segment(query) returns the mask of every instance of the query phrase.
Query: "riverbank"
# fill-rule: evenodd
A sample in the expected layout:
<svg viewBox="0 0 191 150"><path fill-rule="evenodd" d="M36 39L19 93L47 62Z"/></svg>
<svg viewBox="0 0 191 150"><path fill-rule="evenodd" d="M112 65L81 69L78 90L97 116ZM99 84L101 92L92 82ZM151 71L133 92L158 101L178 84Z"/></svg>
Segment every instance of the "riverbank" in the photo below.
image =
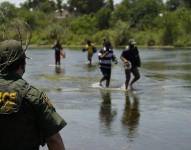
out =
<svg viewBox="0 0 191 150"><path fill-rule="evenodd" d="M187 49L191 49L191 47L178 47L170 45L158 45L152 46L142 45L138 45L139 48L143 48L154 49L152 48L157 49L172 49L176 48ZM28 47L32 49L38 48L43 49L52 48L53 45L42 45L32 44ZM80 49L84 47L84 45L63 45L63 48L69 48ZM113 48L121 49L124 49L126 47L124 44L123 46L118 46ZM101 45L94 45L98 48L101 48Z"/></svg>

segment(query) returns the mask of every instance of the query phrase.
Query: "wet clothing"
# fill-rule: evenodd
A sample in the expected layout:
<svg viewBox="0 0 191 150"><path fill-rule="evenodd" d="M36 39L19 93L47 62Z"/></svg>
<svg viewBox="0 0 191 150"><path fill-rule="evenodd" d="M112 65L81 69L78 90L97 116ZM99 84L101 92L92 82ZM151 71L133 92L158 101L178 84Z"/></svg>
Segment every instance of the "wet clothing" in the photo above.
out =
<svg viewBox="0 0 191 150"><path fill-rule="evenodd" d="M93 54L93 52L94 46L92 45L86 45L87 50L88 54Z"/></svg>
<svg viewBox="0 0 191 150"><path fill-rule="evenodd" d="M42 92L34 87L30 85L18 75L14 73L9 73L8 75L4 75L0 74L0 127L1 131L0 142L0 146L2 150L38 150L40 145L44 145L46 139L59 132L66 124L66 123L57 113L55 109L50 102L47 96Z"/></svg>
<svg viewBox="0 0 191 150"><path fill-rule="evenodd" d="M134 77L138 79L139 77L140 79L140 75L139 70L136 66L135 68L131 68L130 70L126 69L125 70L126 81L127 79L128 81L129 82L131 74L132 73Z"/></svg>
<svg viewBox="0 0 191 150"><path fill-rule="evenodd" d="M100 68L110 69L112 65L112 61L116 61L116 58L113 52L113 50L108 50L108 51L101 49L98 54ZM104 53L107 53L103 58L102 55L106 54Z"/></svg>
<svg viewBox="0 0 191 150"><path fill-rule="evenodd" d="M53 48L55 51L55 64L58 65L56 64L60 65L60 60L61 50L63 49L61 45L62 44L57 43L57 44L53 46Z"/></svg>
<svg viewBox="0 0 191 150"><path fill-rule="evenodd" d="M103 75L102 79L100 81L100 85L102 81L106 80L106 87L108 87L110 82L111 74L112 61L116 61L117 64L117 60L113 52L113 50L109 49L111 50L107 50L101 49L98 54L100 69Z"/></svg>
<svg viewBox="0 0 191 150"><path fill-rule="evenodd" d="M100 68L101 71L106 80L110 80L111 76L111 68L107 69L109 68Z"/></svg>
<svg viewBox="0 0 191 150"><path fill-rule="evenodd" d="M132 86L134 82L135 82L140 78L140 74L138 68L139 66L140 68L141 64L139 53L137 47L129 45L129 48L128 49L123 51L121 55L121 57L125 58L128 62L129 60L131 64L131 69L127 68L129 67L125 68L126 81L125 82L126 89L128 89L129 83L131 77L131 73L132 73L134 77L130 84Z"/></svg>
<svg viewBox="0 0 191 150"><path fill-rule="evenodd" d="M86 45L87 54L87 58L90 62L93 56L94 51L95 53L96 47L95 49L94 45Z"/></svg>
<svg viewBox="0 0 191 150"><path fill-rule="evenodd" d="M123 51L121 55L121 57L122 57L131 62L132 68L139 67L141 66L141 63L139 53L137 47L132 47L134 48L130 48L128 49Z"/></svg>
<svg viewBox="0 0 191 150"><path fill-rule="evenodd" d="M93 46L89 46L87 49L88 53L87 54L87 58L90 62L93 56Z"/></svg>

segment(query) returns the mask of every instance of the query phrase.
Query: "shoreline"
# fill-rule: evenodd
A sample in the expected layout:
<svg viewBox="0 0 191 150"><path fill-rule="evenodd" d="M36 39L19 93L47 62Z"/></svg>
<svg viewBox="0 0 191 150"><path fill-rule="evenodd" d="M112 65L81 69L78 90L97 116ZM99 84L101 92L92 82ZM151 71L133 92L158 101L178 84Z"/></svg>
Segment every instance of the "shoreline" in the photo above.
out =
<svg viewBox="0 0 191 150"><path fill-rule="evenodd" d="M170 45L159 45L151 46L141 45L137 45L139 49L140 48L144 48L153 49L151 48L160 49L175 49L179 48L184 49L191 49L191 47L178 47ZM50 48L51 50L52 46L53 45L44 45L32 44L28 47L31 49L39 48L42 49ZM80 49L84 47L84 45L63 45L63 48L75 48ZM118 46L113 48L119 49L123 49L127 46L123 45L125 46L121 45L123 46ZM101 48L101 45L95 45L97 48Z"/></svg>

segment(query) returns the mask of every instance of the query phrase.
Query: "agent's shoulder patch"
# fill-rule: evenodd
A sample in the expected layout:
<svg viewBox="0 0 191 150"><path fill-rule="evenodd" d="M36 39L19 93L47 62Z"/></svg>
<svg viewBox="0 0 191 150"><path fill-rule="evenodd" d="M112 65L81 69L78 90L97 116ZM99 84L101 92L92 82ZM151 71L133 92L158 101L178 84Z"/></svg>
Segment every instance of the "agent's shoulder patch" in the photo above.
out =
<svg viewBox="0 0 191 150"><path fill-rule="evenodd" d="M0 114L11 114L19 111L19 110L22 100L21 95L20 97L19 92L6 86L1 86L0 84Z"/></svg>
<svg viewBox="0 0 191 150"><path fill-rule="evenodd" d="M27 99L34 105L39 105L39 104L43 105L47 105L49 107L53 107L53 106L46 94L38 89L32 86L30 86L30 88L27 93L25 97Z"/></svg>
<svg viewBox="0 0 191 150"><path fill-rule="evenodd" d="M43 103L47 104L49 108L53 108L53 106L50 100L44 92L42 94L42 99Z"/></svg>

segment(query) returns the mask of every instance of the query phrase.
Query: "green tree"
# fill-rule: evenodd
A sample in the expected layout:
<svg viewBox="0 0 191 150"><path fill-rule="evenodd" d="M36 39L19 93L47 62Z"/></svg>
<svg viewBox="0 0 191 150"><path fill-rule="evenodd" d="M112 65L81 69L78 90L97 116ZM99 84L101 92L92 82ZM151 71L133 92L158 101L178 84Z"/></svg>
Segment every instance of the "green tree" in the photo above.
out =
<svg viewBox="0 0 191 150"><path fill-rule="evenodd" d="M114 40L114 44L117 46L122 45L126 45L131 37L131 35L128 22L124 22L119 20L115 25L114 28L116 32Z"/></svg>
<svg viewBox="0 0 191 150"><path fill-rule="evenodd" d="M163 24L164 30L162 40L162 44L167 45L173 45L177 39L179 35L180 37L181 35L180 36L180 31L179 24L180 24L177 14L174 12L168 12L170 13L166 13L163 18Z"/></svg>
<svg viewBox="0 0 191 150"><path fill-rule="evenodd" d="M112 23L112 24L116 24L114 23L118 21L118 20L127 21L129 20L129 16L128 9L126 6L121 4L121 5L116 6L114 12L112 14L112 19L111 17L112 21L111 19Z"/></svg>
<svg viewBox="0 0 191 150"><path fill-rule="evenodd" d="M181 0L169 0L166 2L166 6L168 10L173 11L175 10L183 4L183 1Z"/></svg>
<svg viewBox="0 0 191 150"><path fill-rule="evenodd" d="M56 7L59 11L60 15L62 15L62 8L63 10L62 0L56 0Z"/></svg>
<svg viewBox="0 0 191 150"><path fill-rule="evenodd" d="M41 2L38 0L29 0L25 1L22 5L22 7L24 7L30 9L37 9L39 6ZM44 3L44 0L43 1Z"/></svg>
<svg viewBox="0 0 191 150"><path fill-rule="evenodd" d="M48 38L52 39L50 40L60 39L60 38L64 32L64 28L60 25L59 24L55 24L53 25L49 25L47 28L48 34Z"/></svg>
<svg viewBox="0 0 191 150"><path fill-rule="evenodd" d="M186 7L191 8L191 1L189 0L169 0L166 2L166 6L168 10L173 11L177 10L179 7Z"/></svg>
<svg viewBox="0 0 191 150"><path fill-rule="evenodd" d="M178 17L179 16L180 21L178 22L181 22L181 27L184 29L185 33L191 34L191 27L190 29L191 25L191 10L183 8L176 11Z"/></svg>
<svg viewBox="0 0 191 150"><path fill-rule="evenodd" d="M191 0L183 0L185 4L185 6L189 7L190 9L191 7Z"/></svg>
<svg viewBox="0 0 191 150"><path fill-rule="evenodd" d="M100 8L104 6L104 0L68 0L69 10L72 12L74 12L82 14L87 14L97 12Z"/></svg>
<svg viewBox="0 0 191 150"><path fill-rule="evenodd" d="M35 29L37 26L37 21L36 12L34 13L30 11L25 8L23 8L19 10L18 13L17 18L21 18L20 19L25 21L26 22L30 25L32 29Z"/></svg>
<svg viewBox="0 0 191 150"><path fill-rule="evenodd" d="M122 0L121 6L122 5L123 5L127 8L129 9L135 6L137 2L141 1L139 0Z"/></svg>
<svg viewBox="0 0 191 150"><path fill-rule="evenodd" d="M99 10L96 14L97 21L97 25L99 29L108 29L110 26L111 10L112 9L105 7L103 7L103 8Z"/></svg>
<svg viewBox="0 0 191 150"><path fill-rule="evenodd" d="M112 10L113 12L114 8L114 4L113 0L107 0L106 2L106 6Z"/></svg>
<svg viewBox="0 0 191 150"><path fill-rule="evenodd" d="M153 25L153 19L158 16L163 6L163 4L162 0L133 0L136 2L130 3L131 5L129 12L130 21L131 27L135 27L141 29L142 29L154 26Z"/></svg>
<svg viewBox="0 0 191 150"><path fill-rule="evenodd" d="M40 3L39 8L39 10L40 10L46 13L53 13L51 12L55 11L56 7L56 3L55 5L54 1L47 1Z"/></svg>
<svg viewBox="0 0 191 150"><path fill-rule="evenodd" d="M9 27L10 23L13 19L14 18L16 17L17 13L17 8L12 4L8 2L4 2L0 4L0 24L1 22L0 27L0 40L4 40L9 38L10 37L9 34Z"/></svg>
<svg viewBox="0 0 191 150"><path fill-rule="evenodd" d="M55 3L54 1L44 0L27 0L22 6L22 7L32 10L40 10L46 13L47 13L51 12L55 10Z"/></svg>
<svg viewBox="0 0 191 150"><path fill-rule="evenodd" d="M2 17L6 17L4 18L8 19L16 17L17 13L17 11L16 7L12 4L8 2L4 2L0 4L0 16Z"/></svg>
<svg viewBox="0 0 191 150"><path fill-rule="evenodd" d="M95 16L91 15L82 15L84 16L76 17L78 18L72 20L70 26L71 24L71 31L74 33L79 35L80 34L87 34L92 35L90 34L95 34L96 31L97 33L96 24L96 20Z"/></svg>

